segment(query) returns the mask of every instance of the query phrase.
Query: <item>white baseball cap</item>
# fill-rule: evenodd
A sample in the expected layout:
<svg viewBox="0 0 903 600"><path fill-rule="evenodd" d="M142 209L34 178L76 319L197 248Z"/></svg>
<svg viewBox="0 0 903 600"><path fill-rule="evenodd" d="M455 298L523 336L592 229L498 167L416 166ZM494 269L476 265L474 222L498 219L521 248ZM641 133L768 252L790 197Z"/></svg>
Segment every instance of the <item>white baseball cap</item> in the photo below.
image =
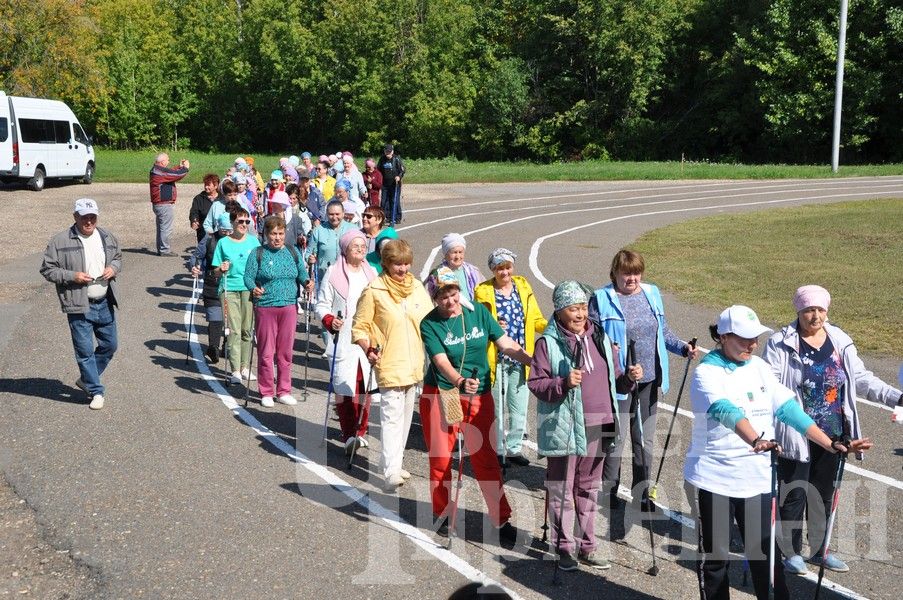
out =
<svg viewBox="0 0 903 600"><path fill-rule="evenodd" d="M751 308L741 305L733 305L722 312L719 317L717 328L717 333L720 335L731 333L743 338L749 339L756 338L765 333L773 333L773 330L762 325L756 314Z"/></svg>
<svg viewBox="0 0 903 600"><path fill-rule="evenodd" d="M89 215L89 214L98 215L99 211L98 206L95 200L88 198L79 198L75 203L74 212L82 216Z"/></svg>

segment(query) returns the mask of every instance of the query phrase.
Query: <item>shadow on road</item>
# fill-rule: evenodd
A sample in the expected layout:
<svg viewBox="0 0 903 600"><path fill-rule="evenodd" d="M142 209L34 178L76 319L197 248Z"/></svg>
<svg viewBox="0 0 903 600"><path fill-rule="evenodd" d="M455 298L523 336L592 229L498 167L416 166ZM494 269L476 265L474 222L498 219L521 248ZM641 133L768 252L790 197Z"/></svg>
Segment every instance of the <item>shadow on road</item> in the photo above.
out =
<svg viewBox="0 0 903 600"><path fill-rule="evenodd" d="M57 380L44 378L31 378L27 377L18 379L6 378L0 379L0 393L10 393L25 396L29 396L61 402L77 404L87 404L88 400L84 392L74 386L70 386Z"/></svg>

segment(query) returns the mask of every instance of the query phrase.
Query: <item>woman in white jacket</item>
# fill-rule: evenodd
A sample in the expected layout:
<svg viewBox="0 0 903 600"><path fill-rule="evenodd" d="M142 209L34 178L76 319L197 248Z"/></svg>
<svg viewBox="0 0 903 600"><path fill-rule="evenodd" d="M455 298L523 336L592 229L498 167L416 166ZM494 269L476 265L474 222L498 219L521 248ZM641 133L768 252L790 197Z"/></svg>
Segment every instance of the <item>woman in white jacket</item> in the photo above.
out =
<svg viewBox="0 0 903 600"><path fill-rule="evenodd" d="M371 365L360 346L351 341L352 322L360 296L371 280L377 277L377 272L366 262L367 244L366 236L358 229L345 233L339 240L340 256L338 261L327 269L318 293L315 311L325 330L330 332L325 355L335 360L333 386L336 396L336 406L346 453L368 445L366 440L369 406L364 402L369 389Z"/></svg>
<svg viewBox="0 0 903 600"><path fill-rule="evenodd" d="M783 385L794 391L796 400L802 409L832 438L862 438L856 403L857 396L892 406L903 403L900 391L886 384L865 368L850 337L839 328L827 323L827 314L831 299L827 289L816 285L799 287L793 299L798 319L770 337L762 356ZM808 511L808 541L812 553L809 561L817 565L822 559L820 553L825 533L826 516L830 513L833 490L833 480L839 459L838 455L827 452L791 428L779 424L776 428L777 440L784 450L778 462L783 501L780 511L784 541L781 548L785 551L784 570L796 574L805 574L807 570L802 554L802 530L800 525L807 502L807 490L813 489L821 500L821 508ZM842 572L849 570L848 566L834 554L829 552L825 562L826 569Z"/></svg>

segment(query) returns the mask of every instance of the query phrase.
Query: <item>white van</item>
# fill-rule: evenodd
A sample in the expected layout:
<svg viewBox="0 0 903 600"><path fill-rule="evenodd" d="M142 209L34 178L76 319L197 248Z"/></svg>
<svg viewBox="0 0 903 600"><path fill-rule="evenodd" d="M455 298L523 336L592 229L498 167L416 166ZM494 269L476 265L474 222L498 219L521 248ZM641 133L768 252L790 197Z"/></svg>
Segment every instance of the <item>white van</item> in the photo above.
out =
<svg viewBox="0 0 903 600"><path fill-rule="evenodd" d="M26 180L28 187L36 192L44 188L45 178L76 178L85 183L92 183L95 171L95 155L92 142L86 134L71 109L63 102L54 100L8 96L0 90L0 180L7 183L17 180Z"/></svg>

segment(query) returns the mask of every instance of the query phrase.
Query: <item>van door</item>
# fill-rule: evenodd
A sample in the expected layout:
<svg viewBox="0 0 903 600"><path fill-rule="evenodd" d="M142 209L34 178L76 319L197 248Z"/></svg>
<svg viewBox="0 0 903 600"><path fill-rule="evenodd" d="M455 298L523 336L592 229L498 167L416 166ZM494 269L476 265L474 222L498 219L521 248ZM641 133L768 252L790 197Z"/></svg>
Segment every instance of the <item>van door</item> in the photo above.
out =
<svg viewBox="0 0 903 600"><path fill-rule="evenodd" d="M65 121L54 121L60 131L56 139L59 144L64 137L65 141L65 145L61 145L58 157L59 173L60 176L75 176L84 174L83 165L84 152L83 144L77 142L72 127L72 123Z"/></svg>
<svg viewBox="0 0 903 600"><path fill-rule="evenodd" d="M74 163L73 166L73 176L85 176L87 173L88 164L94 161L93 154L93 148L87 136L78 122L73 122L71 125L73 133L74 142L72 151Z"/></svg>
<svg viewBox="0 0 903 600"><path fill-rule="evenodd" d="M0 174L11 171L14 165L13 160L13 145L12 124L10 108L8 99L4 94L0 94Z"/></svg>

